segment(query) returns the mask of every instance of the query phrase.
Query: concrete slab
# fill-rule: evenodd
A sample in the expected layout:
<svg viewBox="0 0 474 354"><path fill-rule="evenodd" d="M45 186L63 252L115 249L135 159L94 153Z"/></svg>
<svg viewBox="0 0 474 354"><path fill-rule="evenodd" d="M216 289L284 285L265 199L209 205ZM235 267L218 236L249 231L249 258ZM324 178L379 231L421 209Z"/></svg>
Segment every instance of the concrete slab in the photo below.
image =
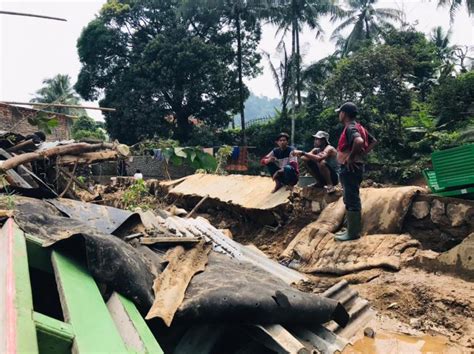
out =
<svg viewBox="0 0 474 354"><path fill-rule="evenodd" d="M268 177L237 175L229 175L225 176L206 174L196 174L181 179L180 183L174 185L169 182L163 182L162 187L170 186L169 193L175 195L194 196L203 197L207 195L211 198L222 202L240 206L247 209L252 209L269 210L289 203L290 191L283 188L275 193L271 193L274 187L274 183L272 179Z"/></svg>

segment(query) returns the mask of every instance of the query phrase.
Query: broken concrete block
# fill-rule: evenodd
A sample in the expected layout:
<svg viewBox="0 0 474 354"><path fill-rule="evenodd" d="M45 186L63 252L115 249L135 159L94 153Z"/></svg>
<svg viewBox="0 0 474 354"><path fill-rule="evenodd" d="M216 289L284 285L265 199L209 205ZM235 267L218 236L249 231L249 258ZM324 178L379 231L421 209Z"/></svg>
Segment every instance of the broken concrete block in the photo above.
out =
<svg viewBox="0 0 474 354"><path fill-rule="evenodd" d="M440 255L437 260L441 265L445 265L447 267L452 267L458 273L463 273L463 275L471 279L473 278L474 274L474 233L472 233L461 242L461 243L450 250Z"/></svg>
<svg viewBox="0 0 474 354"><path fill-rule="evenodd" d="M431 220L436 224L445 224L445 225L449 224L449 220L445 214L445 210L446 208L444 203L437 199L434 199L431 204Z"/></svg>
<svg viewBox="0 0 474 354"><path fill-rule="evenodd" d="M450 203L447 207L446 213L451 223L451 226L456 227L463 225L467 220L467 216L469 213L470 209L472 209L471 206L462 204L458 204Z"/></svg>
<svg viewBox="0 0 474 354"><path fill-rule="evenodd" d="M413 204L412 209L412 215L417 219L422 219L429 215L430 211L430 206L428 202L426 201L418 201Z"/></svg>
<svg viewBox="0 0 474 354"><path fill-rule="evenodd" d="M312 212L316 213L320 213L321 209L321 207L320 203L316 201L312 201L311 204L311 208Z"/></svg>

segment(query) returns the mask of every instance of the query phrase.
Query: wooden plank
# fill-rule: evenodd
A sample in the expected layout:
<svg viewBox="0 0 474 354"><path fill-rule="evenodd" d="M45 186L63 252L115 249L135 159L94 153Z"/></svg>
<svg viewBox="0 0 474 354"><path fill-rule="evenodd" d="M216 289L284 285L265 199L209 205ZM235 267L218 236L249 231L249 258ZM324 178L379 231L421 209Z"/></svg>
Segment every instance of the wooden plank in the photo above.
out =
<svg viewBox="0 0 474 354"><path fill-rule="evenodd" d="M23 233L10 217L4 225L0 234L0 259L2 259L0 266L1 281L3 285L0 289L0 352L13 353L38 353L37 339L35 326L33 320L33 305L27 258L27 254L25 240Z"/></svg>
<svg viewBox="0 0 474 354"><path fill-rule="evenodd" d="M168 245L171 244L173 245L178 244L195 244L199 243L202 239L197 237L146 237L140 239L140 243L143 245L147 245L164 244Z"/></svg>
<svg viewBox="0 0 474 354"><path fill-rule="evenodd" d="M146 323L134 304L134 303L117 293L113 293L108 302L107 301L107 306L112 317L128 349L138 353L145 353L162 354L163 352Z"/></svg>
<svg viewBox="0 0 474 354"><path fill-rule="evenodd" d="M41 353L56 354L67 354L71 353L71 347L73 342L74 336L72 328L69 324L63 322L37 312L33 315L37 331L39 349Z"/></svg>
<svg viewBox="0 0 474 354"><path fill-rule="evenodd" d="M73 353L121 353L128 352L104 302L96 283L83 266L71 259L53 250L51 257L65 320L72 326L75 336L72 349Z"/></svg>
<svg viewBox="0 0 474 354"><path fill-rule="evenodd" d="M43 271L49 273L53 273L53 269L51 263L51 250L42 246L43 241L33 235L25 234L28 258L28 261L30 268L35 268Z"/></svg>

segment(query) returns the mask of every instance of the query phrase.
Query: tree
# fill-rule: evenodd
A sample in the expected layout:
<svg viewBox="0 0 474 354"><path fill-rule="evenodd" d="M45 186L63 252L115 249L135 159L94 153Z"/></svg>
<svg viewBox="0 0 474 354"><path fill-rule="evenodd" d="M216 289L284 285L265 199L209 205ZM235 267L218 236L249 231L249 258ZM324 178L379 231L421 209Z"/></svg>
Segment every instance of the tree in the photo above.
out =
<svg viewBox="0 0 474 354"><path fill-rule="evenodd" d="M113 137L132 144L142 138L155 136L172 137L185 144L193 131L193 122L200 121L211 129L226 126L238 108L239 97L238 74L234 66L235 50L232 45L232 35L218 16L199 16L189 17L182 14L178 1L170 0L152 2L145 0L124 1L110 0L103 6L99 16L85 28L78 41L79 58L83 64L76 87L79 93L85 98L96 98L103 94L102 103L115 107L118 111L106 114L107 128Z"/></svg>
<svg viewBox="0 0 474 354"><path fill-rule="evenodd" d="M30 102L58 104L77 105L80 103L80 99L73 89L69 75L58 74L54 77L43 80L43 87L36 92L36 95ZM71 115L85 114L83 109L59 107L50 106L52 107L43 108L49 111Z"/></svg>
<svg viewBox="0 0 474 354"><path fill-rule="evenodd" d="M427 39L424 33L419 32L412 28L404 30L392 30L384 34L384 40L387 45L401 50L405 52L405 56L412 64L410 71L405 72L404 79L413 86L414 91L418 94L419 99L424 103L432 89L437 82L437 72L442 63L437 56L437 50L434 44Z"/></svg>
<svg viewBox="0 0 474 354"><path fill-rule="evenodd" d="M457 47L450 44L451 31L445 32L441 26L436 26L432 31L430 37L430 42L435 46L437 59L442 63L439 69L440 73L440 79L443 79L450 75L454 71L455 67L455 55Z"/></svg>
<svg viewBox="0 0 474 354"><path fill-rule="evenodd" d="M437 125L452 128L457 128L462 127L467 123L474 124L474 105L473 101L474 93L474 71L461 74L454 78L449 78L436 87L430 97L430 102L434 113L438 118Z"/></svg>
<svg viewBox="0 0 474 354"><path fill-rule="evenodd" d="M352 30L346 39L342 43L342 56L345 56L351 52L358 49L364 41L372 41L377 38L385 28L393 28L392 22L401 22L402 11L389 8L377 8L374 6L377 0L348 0L349 10L343 11L337 16L333 16L334 20L343 18L343 22L336 27L332 34L331 39L335 40L340 38L342 31L352 26Z"/></svg>
<svg viewBox="0 0 474 354"><path fill-rule="evenodd" d="M187 11L195 13L189 17L193 18L202 16L202 7L206 7L208 10L217 12L227 26L228 30L232 33L233 40L236 46L236 58L235 63L238 75L239 95L239 110L241 121L242 145L246 145L245 132L245 101L248 96L248 90L243 81L243 77L254 78L260 71L258 65L262 56L257 52L257 47L261 37L261 28L259 20L260 12L263 7L263 2L252 0L216 0L212 1L204 0L195 0L186 3L192 7Z"/></svg>
<svg viewBox="0 0 474 354"><path fill-rule="evenodd" d="M285 44L283 43L281 48L282 50L283 58L280 62L278 66L275 66L272 61L269 53L264 53L267 58L272 74L276 86L281 97L281 116L285 119L288 115L288 108L290 101L291 97L293 97L295 92L294 78L296 69L294 63L294 57L289 57L286 48Z"/></svg>
<svg viewBox="0 0 474 354"><path fill-rule="evenodd" d="M75 140L79 140L88 138L89 139L102 140L106 140L106 136L98 123L91 118L84 115L79 117L79 118L75 120L71 130L72 136Z"/></svg>
<svg viewBox="0 0 474 354"><path fill-rule="evenodd" d="M469 16L470 15L474 14L474 0L438 0L438 6L440 7L444 7L449 6L450 18L451 22L453 22L456 13L463 5L464 2L468 12Z"/></svg>
<svg viewBox="0 0 474 354"><path fill-rule="evenodd" d="M283 41L287 33L291 31L291 53L290 58L293 58L295 69L295 88L297 99L297 107L300 108L302 104L301 65L300 38L300 33L303 29L304 25L308 25L313 30L317 32L316 37L323 33L323 30L319 23L319 17L324 14L337 11L337 8L333 5L331 1L323 0L289 0L280 5L271 7L267 14L267 16L273 24L278 25L277 33L283 32L281 43Z"/></svg>

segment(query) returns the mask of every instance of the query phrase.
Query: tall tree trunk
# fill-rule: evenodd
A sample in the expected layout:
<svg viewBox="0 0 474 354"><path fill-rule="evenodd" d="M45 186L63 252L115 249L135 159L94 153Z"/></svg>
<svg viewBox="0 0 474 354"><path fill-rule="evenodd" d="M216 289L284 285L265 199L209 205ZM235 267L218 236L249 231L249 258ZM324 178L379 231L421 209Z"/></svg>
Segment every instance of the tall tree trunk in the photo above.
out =
<svg viewBox="0 0 474 354"><path fill-rule="evenodd" d="M175 135L176 139L182 144L186 144L189 139L190 133L192 128L190 124L188 119L189 115L185 112L184 111L180 111L176 113L176 119L177 127Z"/></svg>
<svg viewBox="0 0 474 354"><path fill-rule="evenodd" d="M237 42L237 66L238 70L239 90L239 101L241 121L241 138L242 146L246 145L245 119L244 104L244 90L243 85L242 62L242 52L241 23L240 12L237 12L236 18Z"/></svg>
<svg viewBox="0 0 474 354"><path fill-rule="evenodd" d="M298 23L296 19L295 39L296 45L296 66L297 64L296 77L297 100L297 106L298 110L299 110L302 104L301 91L301 62L300 51L299 32Z"/></svg>

